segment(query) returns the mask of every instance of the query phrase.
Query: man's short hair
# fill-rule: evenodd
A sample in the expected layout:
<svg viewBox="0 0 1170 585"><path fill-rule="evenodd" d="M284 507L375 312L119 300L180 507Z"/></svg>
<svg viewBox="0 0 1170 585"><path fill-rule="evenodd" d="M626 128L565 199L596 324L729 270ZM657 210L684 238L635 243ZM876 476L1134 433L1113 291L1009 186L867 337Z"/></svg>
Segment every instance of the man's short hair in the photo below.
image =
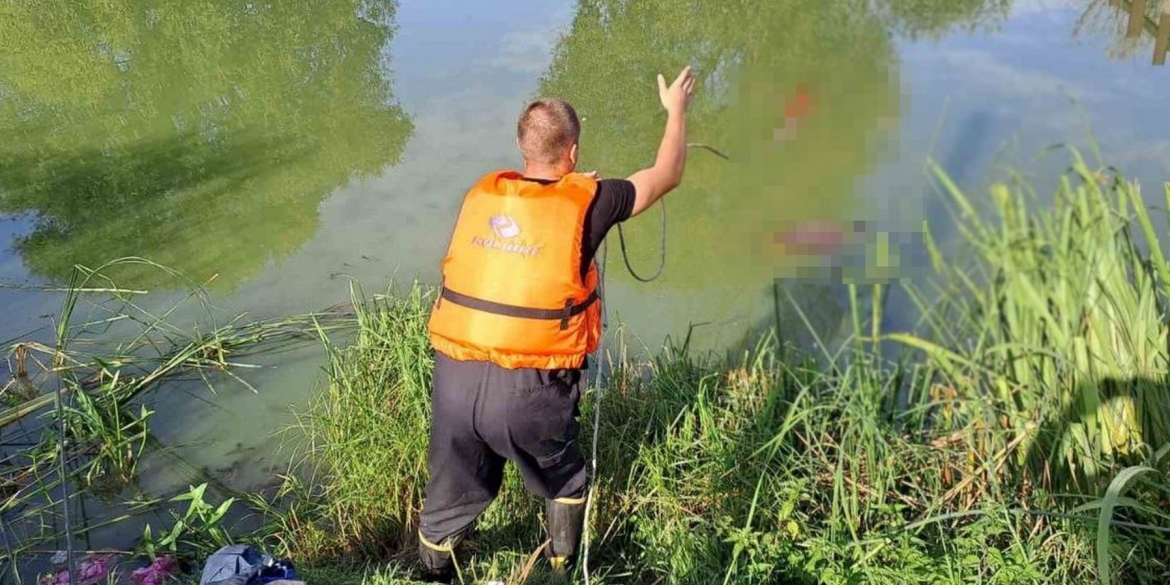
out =
<svg viewBox="0 0 1170 585"><path fill-rule="evenodd" d="M579 139L580 125L578 117L573 107L562 99L541 99L528 104L524 109L518 121L517 136L520 149L526 161L545 164L554 164Z"/></svg>

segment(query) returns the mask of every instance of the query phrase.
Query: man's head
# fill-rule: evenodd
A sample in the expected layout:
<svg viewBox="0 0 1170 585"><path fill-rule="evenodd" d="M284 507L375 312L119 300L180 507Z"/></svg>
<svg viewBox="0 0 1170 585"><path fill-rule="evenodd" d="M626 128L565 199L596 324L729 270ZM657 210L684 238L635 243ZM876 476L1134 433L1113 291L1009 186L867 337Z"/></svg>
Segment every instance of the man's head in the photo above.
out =
<svg viewBox="0 0 1170 585"><path fill-rule="evenodd" d="M574 171L577 161L580 124L574 108L565 101L557 99L541 99L528 104L520 115L517 128L517 143L523 155L527 166L545 169L563 174Z"/></svg>

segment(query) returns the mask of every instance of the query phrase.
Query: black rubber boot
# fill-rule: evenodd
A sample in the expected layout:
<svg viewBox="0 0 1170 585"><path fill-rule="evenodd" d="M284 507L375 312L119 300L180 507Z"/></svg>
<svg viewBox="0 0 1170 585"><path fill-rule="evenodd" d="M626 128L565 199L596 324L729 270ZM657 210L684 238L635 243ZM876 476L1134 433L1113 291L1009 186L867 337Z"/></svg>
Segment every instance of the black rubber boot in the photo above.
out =
<svg viewBox="0 0 1170 585"><path fill-rule="evenodd" d="M421 568L418 576L421 581L447 585L453 583L455 576L455 565L453 555L454 550L463 535L458 535L447 538L440 544L430 543L419 534L419 553Z"/></svg>
<svg viewBox="0 0 1170 585"><path fill-rule="evenodd" d="M585 510L585 498L571 499L546 500L546 512L550 544L545 550L545 555L555 572L562 574L569 572L573 565L577 555L582 536Z"/></svg>

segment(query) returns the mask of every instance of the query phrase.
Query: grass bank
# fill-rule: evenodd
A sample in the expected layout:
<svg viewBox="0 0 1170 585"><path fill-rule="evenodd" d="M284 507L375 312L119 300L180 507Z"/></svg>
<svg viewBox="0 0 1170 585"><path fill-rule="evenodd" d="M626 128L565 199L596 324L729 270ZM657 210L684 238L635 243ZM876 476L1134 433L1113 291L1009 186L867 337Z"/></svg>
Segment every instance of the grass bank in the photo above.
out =
<svg viewBox="0 0 1170 585"><path fill-rule="evenodd" d="M836 355L807 353L768 339L736 361L693 356L685 345L668 347L648 363L633 362L619 348L608 358L613 370L584 396L584 423L602 408L589 553L590 576L596 583L1152 583L1167 578L1166 450L1168 270L1137 185L1093 171L1076 153L1053 203L1038 201L1023 183L995 185L985 209L939 175L969 248L952 259L935 250L936 290L906 289L922 308L922 328L910 333L884 334L871 326L881 315L855 315L854 337ZM424 486L430 367L425 325L432 291L417 286L411 295L359 303L360 334L352 345L330 348L327 388L304 415L301 470L276 497L254 500L268 511L267 544L318 567L349 568L352 583L397 582L414 553L414 525ZM462 558L466 582L546 582L541 566L529 563L542 539L539 502L525 494L511 470L499 500L487 511ZM892 339L902 343L906 353L883 360L871 342ZM586 423L581 443L588 449L593 431Z"/></svg>
<svg viewBox="0 0 1170 585"><path fill-rule="evenodd" d="M936 280L902 290L918 303L923 319L915 332L881 332L881 314L854 312L853 336L835 353L803 350L767 337L735 360L694 355L683 341L646 360L631 360L621 346L611 348L605 377L584 395L582 446L591 445L594 409L601 409L588 553L589 577L596 583L998 584L1145 583L1170 581L1167 458L1170 440L1165 407L1170 275L1150 213L1137 186L1089 167L1075 152L1053 201L1043 201L1023 183L995 185L989 198L967 196L938 174L968 247L948 256L933 247ZM425 328L433 290L417 285L408 295L367 297L355 289L356 335L340 345L320 330L328 356L320 392L287 435L296 453L279 491L244 495L230 505L255 512L261 526L232 536L294 559L314 585L379 585L408 582L425 471L431 365ZM550 583L542 564L529 562L542 541L541 503L526 494L510 466L500 498L485 514L461 557L465 582ZM184 531L188 551L205 549L228 535L221 531ZM874 342L896 340L905 352L882 356ZM196 520L215 519L213 501L193 513Z"/></svg>

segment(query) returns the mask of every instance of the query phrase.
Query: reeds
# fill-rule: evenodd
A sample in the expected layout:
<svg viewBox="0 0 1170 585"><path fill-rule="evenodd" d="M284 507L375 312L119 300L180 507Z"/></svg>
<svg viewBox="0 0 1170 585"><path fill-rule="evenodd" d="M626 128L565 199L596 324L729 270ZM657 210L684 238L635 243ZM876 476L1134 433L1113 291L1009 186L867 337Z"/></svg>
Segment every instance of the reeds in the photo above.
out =
<svg viewBox="0 0 1170 585"><path fill-rule="evenodd" d="M1170 439L1170 388L1167 384L1167 294L1170 290L1170 271L1138 185L1108 174L1091 170L1076 150L1049 211L1022 182L1013 189L1000 183L991 188L991 218L982 218L973 203L939 171L939 176L958 212L958 226L971 253L969 263L936 262L949 287L929 312L924 337L899 339L926 351L941 370L946 391L967 398L990 398L988 412L964 414L989 425L1006 419L1011 427L1026 421L1035 428L1016 450L1035 464L1038 480L1055 489L1076 488L1100 493L1119 464L1141 458Z"/></svg>
<svg viewBox="0 0 1170 585"><path fill-rule="evenodd" d="M1170 522L1158 505L1169 484L1161 470L1165 411L1150 410L1164 395L1166 266L1156 246L1142 253L1132 223L1150 240L1154 230L1135 186L1118 180L1102 182L1077 155L1050 212L1005 186L992 189L992 218L980 216L974 203L939 174L959 212L958 224L976 251L969 266L939 255L936 299L909 288L923 310L925 327L918 335L880 333L882 303L873 303L867 320L855 303L852 337L835 351L808 352L767 339L737 362L696 358L685 345L669 347L644 364L613 354L604 396L591 557L591 578L598 583L1057 583L1162 578L1169 568L1156 550L1166 545ZM356 566L351 582L383 583L383 577L362 578L365 562L399 571L410 565L425 469L430 357L424 324L430 290L417 284L409 297L356 303L363 332L353 347L331 351L328 383L300 431L313 439L307 457L319 474L297 480L283 498L265 500L272 541L316 567ZM539 503L526 495L515 473L508 473L501 497L485 514L461 557L467 581L546 582L540 567L528 567L529 556L542 540ZM890 339L926 352L884 361L871 343ZM599 395L595 388L586 395L581 419L590 421Z"/></svg>
<svg viewBox="0 0 1170 585"><path fill-rule="evenodd" d="M5 388L21 388L0 412L0 512L5 546L0 555L4 577L20 574L15 570L19 555L64 544L62 508L87 494L106 498L116 523L152 510L152 506L166 501L120 503L113 500L123 487L137 480L138 463L152 438L148 428L152 393L196 380L213 389L225 379L252 386L235 371L252 366L242 361L249 356L315 342L320 331L354 325L345 313L294 316L277 320L245 322L242 315L220 326L210 311L211 325L208 331L176 325L178 305L157 313L146 309L138 299L143 291L125 291L106 279L103 271L122 264L140 264L179 277L164 267L139 258L125 258L94 269L78 267L66 291L52 341L20 341L7 349L15 376ZM96 521L87 526L74 526L70 537L79 538L105 524ZM199 286L193 286L190 296L209 308Z"/></svg>
<svg viewBox="0 0 1170 585"><path fill-rule="evenodd" d="M349 347L337 347L324 331L320 337L328 352L327 383L322 393L303 412L291 438L297 442L295 463L280 493L267 499L257 493L251 501L274 522L265 535L275 537L285 550L352 558L376 558L398 552L412 542L411 511L419 500L425 477L425 456L429 430L430 358L425 330L430 305L419 287L406 297L378 296L365 301L356 287L351 290L359 332Z"/></svg>
<svg viewBox="0 0 1170 585"><path fill-rule="evenodd" d="M928 387L934 372L895 365L882 370L846 350L827 370L811 360L783 362L770 338L735 364L698 359L672 346L650 363L637 366L622 359L610 374L603 407L591 558L594 583L767 583L852 583L963 582L1009 570L1031 578L1000 582L1057 583L1084 579L1092 570L1086 537L1076 529L1096 519L1083 513L1081 522L1026 513L1053 505L1051 500L1025 491L1008 466L972 472L975 437L929 426L928 419L897 411L888 398L901 386ZM416 287L410 299L361 305L360 320L371 331L348 349L332 353L328 385L305 419L306 453L315 473L297 475L276 498L256 499L267 514L266 541L315 570L355 566L354 583L361 582L364 567L387 567L400 574L410 566L416 545L413 534L425 479L429 354L425 350L425 287ZM548 582L540 564L529 572L526 561L542 540L539 502L525 494L517 475L509 472L500 498L485 514L460 556L467 581ZM596 394L590 393L581 416L590 420Z"/></svg>

